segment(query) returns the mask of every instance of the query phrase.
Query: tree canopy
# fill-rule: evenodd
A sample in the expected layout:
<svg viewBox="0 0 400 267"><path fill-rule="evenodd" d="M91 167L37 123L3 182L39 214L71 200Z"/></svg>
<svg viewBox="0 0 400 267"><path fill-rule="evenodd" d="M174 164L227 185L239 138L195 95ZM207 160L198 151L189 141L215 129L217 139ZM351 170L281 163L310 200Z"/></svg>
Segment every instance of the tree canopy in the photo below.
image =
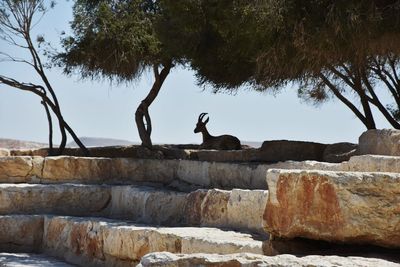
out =
<svg viewBox="0 0 400 267"><path fill-rule="evenodd" d="M105 77L119 81L138 79L144 70L153 69L155 81L148 96L137 109L136 121L143 144L151 148L150 134L152 129L148 108L156 97L171 68L178 63L194 70L200 84L209 85L216 91L231 91L243 86L261 91L280 90L290 83L298 85L299 96L314 103L319 103L336 98L346 105L368 129L376 128L372 106L376 107L393 127L400 128L400 102L399 47L400 1L394 0L377 1L317 0L306 1L294 0L260 0L256 1L200 0L177 1L171 0L135 0L131 1L95 0L76 0L74 8L73 37L64 39L65 52L58 56L67 73L79 69L81 76L96 78ZM383 101L383 87L391 95L392 102Z"/></svg>
<svg viewBox="0 0 400 267"><path fill-rule="evenodd" d="M175 36L182 40L188 39L187 31L182 30L182 25L190 25L193 29L189 32L207 32L204 42L187 45L179 48L192 68L196 70L200 82L210 84L217 90L225 89L229 90L236 89L241 85L246 84L257 90L278 90L290 83L297 84L299 88L299 97L319 103L335 97L344 103L369 129L376 127L371 108L372 104L381 112L393 127L399 128L400 85L398 80L399 26L400 20L399 1L352 1L314 0L308 1L288 0L232 1L201 0L203 1L185 1L186 7L170 5L173 23L170 31L164 31L167 35L164 39L170 39ZM383 103L381 95L383 85L394 100L390 103Z"/></svg>

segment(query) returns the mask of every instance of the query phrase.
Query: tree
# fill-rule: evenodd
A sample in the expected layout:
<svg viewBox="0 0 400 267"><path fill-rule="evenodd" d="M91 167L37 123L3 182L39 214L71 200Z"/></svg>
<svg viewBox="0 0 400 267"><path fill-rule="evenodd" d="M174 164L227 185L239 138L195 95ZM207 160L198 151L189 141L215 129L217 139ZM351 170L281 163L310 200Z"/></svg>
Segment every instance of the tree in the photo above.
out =
<svg viewBox="0 0 400 267"><path fill-rule="evenodd" d="M37 85L30 83L21 82L0 74L0 83L10 86L16 89L32 92L40 97L45 110L49 125L49 154L58 154L62 154L66 145L67 139L66 131L69 132L75 141L86 154L88 154L87 150L76 135L70 126L67 124L62 115L60 105L55 92L49 80L46 75L44 66L32 38L31 33L33 28L47 12L48 8L43 0L3 0L0 4L0 38L5 42L14 47L27 51L30 56L30 60L24 59L10 54L3 51L0 51L1 61L27 64L37 73L44 85ZM57 153L53 152L53 139L52 122L49 106L57 118L62 139ZM41 36L37 40L39 44L45 42ZM54 1L49 4L50 8L54 6Z"/></svg>
<svg viewBox="0 0 400 267"><path fill-rule="evenodd" d="M207 38L199 42L178 47L196 73L201 84L210 84L216 91L225 90L234 90L243 85L262 91L269 90L278 91L290 83L299 85L299 96L315 103L321 103L335 97L347 106L368 129L376 128L371 106L375 106L393 127L399 129L400 86L399 81L399 25L400 21L399 2L394 0L380 1L317 0L309 1L287 0L233 1L201 0L203 1L187 1L181 6L169 4L169 13L173 14L167 22L169 30L165 30L163 40L175 39L178 41L191 39L190 33L206 33ZM381 85L385 86L393 101L387 104L383 103ZM186 31L184 27L191 27L191 31Z"/></svg>
<svg viewBox="0 0 400 267"><path fill-rule="evenodd" d="M262 53L258 59L258 71L257 82L266 87L280 87L288 82L298 82L300 96L316 102L325 101L334 96L347 106L361 121L369 129L376 128L371 106L375 106L394 128L400 129L400 125L398 121L399 99L398 67L399 57L399 1L311 1L307 2L294 0L275 3L280 11L280 15L271 15L268 25L264 25L269 31L278 32L276 39L263 49ZM381 84L387 88L393 99L392 103L384 104L382 99Z"/></svg>
<svg viewBox="0 0 400 267"><path fill-rule="evenodd" d="M156 22L161 15L157 1L143 0L122 1L102 0L77 0L73 7L74 18L72 23L73 37L68 37L63 40L65 51L57 56L57 60L68 74L77 69L82 77L98 79L105 77L117 82L132 81L140 78L142 73L149 70L153 72L154 78L154 83L148 94L136 110L135 119L142 145L148 148L152 148L151 134L152 130L152 125L149 113L149 108L157 96L172 67L179 62L163 48L163 44L158 37L156 30Z"/></svg>

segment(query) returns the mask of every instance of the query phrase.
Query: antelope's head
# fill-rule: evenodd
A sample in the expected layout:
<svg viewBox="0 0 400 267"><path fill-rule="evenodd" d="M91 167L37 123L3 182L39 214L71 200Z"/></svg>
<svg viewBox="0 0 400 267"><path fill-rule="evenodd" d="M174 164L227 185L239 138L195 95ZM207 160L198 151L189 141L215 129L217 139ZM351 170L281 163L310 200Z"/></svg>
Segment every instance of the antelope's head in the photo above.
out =
<svg viewBox="0 0 400 267"><path fill-rule="evenodd" d="M209 116L203 123L203 120L204 116L208 114L209 113L201 113L198 118L198 122L197 122L195 130L194 128L194 133L204 132L202 131L206 130L206 125L209 121Z"/></svg>

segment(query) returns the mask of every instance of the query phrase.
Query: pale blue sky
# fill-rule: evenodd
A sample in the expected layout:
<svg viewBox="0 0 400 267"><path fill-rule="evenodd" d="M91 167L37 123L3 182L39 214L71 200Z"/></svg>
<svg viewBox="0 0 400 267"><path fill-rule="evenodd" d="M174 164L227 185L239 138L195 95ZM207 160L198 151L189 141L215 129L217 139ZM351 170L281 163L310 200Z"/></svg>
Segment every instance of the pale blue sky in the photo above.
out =
<svg viewBox="0 0 400 267"><path fill-rule="evenodd" d="M303 140L329 143L345 141L357 142L359 135L366 129L359 121L344 105L336 100L317 108L301 102L297 97L295 88L290 87L275 97L269 94L262 94L243 89L236 95L214 94L197 86L193 71L175 68L167 79L158 97L150 108L153 125L152 140L156 143L201 143L201 135L192 133L199 113L207 111L210 115L209 131L215 135L227 133L235 135L242 140L257 141L280 139ZM47 72L59 98L64 116L79 136L102 137L139 141L134 118L135 109L147 93L152 83L152 75L145 75L138 83L126 85L111 85L106 81L102 82L82 81L77 76L69 77L63 76L60 70L55 69ZM0 84L0 137L46 142L48 133L46 117L39 99L35 96ZM69 23L72 17L71 1L60 1L55 9L49 12L35 30L39 33L45 33L45 37L54 44L58 44L58 34L63 30L68 31ZM13 63L0 63L0 73L28 83L37 81L35 73L27 67ZM0 51L10 51L22 57L21 51L15 48L12 50L0 41ZM389 126L382 118L377 116L377 124L380 129Z"/></svg>

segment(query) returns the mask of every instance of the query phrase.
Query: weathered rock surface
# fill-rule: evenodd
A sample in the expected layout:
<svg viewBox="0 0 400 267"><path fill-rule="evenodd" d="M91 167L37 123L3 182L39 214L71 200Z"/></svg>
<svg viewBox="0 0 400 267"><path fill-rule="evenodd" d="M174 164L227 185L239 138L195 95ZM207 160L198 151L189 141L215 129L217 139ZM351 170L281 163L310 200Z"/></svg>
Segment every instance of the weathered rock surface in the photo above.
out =
<svg viewBox="0 0 400 267"><path fill-rule="evenodd" d="M260 150L260 157L261 161L271 162L275 162L291 160L300 161L310 160L323 161L323 155L325 148L326 150L327 145L319 143L309 142L294 141L282 140L276 141L264 141Z"/></svg>
<svg viewBox="0 0 400 267"><path fill-rule="evenodd" d="M222 254L246 252L253 253L262 253L262 242L254 240L250 235L210 228L163 228L149 227L103 219L95 218L53 217L45 217L43 242L44 251L49 254L83 266L134 266L146 254L151 252L164 251L175 253L218 253Z"/></svg>
<svg viewBox="0 0 400 267"><path fill-rule="evenodd" d="M198 190L188 195L185 207L186 220L188 225L193 225L219 227L227 227L233 229L264 233L264 225L263 216L269 193L265 190L235 190L229 191L214 189L212 190Z"/></svg>
<svg viewBox="0 0 400 267"><path fill-rule="evenodd" d="M196 160L214 162L260 162L260 149L255 149L249 148L251 149L235 150L230 151L206 150L202 150L190 151L190 160Z"/></svg>
<svg viewBox="0 0 400 267"><path fill-rule="evenodd" d="M10 151L7 149L0 148L0 157L5 157L10 156Z"/></svg>
<svg viewBox="0 0 400 267"><path fill-rule="evenodd" d="M21 157L0 157L0 182L24 182L34 180L41 177L41 171L43 158L39 157L34 157L25 156Z"/></svg>
<svg viewBox="0 0 400 267"><path fill-rule="evenodd" d="M48 157L44 159L44 165L41 179L42 178L47 181L67 181L74 182L78 181L84 183L86 182L84 181L89 179L93 182L100 182L108 180L112 177L111 168L112 161L108 158L92 158L61 156L59 157Z"/></svg>
<svg viewBox="0 0 400 267"><path fill-rule="evenodd" d="M177 225L223 227L260 233L264 233L263 216L268 195L266 190L234 190L230 191L220 190L199 190L189 193L185 193L148 187L64 184L52 184L48 185L34 184L0 184L0 214L51 214L77 216L105 216L113 218L126 219L141 223L161 225Z"/></svg>
<svg viewBox="0 0 400 267"><path fill-rule="evenodd" d="M361 156L356 156L352 157L349 161L341 164L341 169L344 171L348 171L371 172L387 172L400 173L400 157L394 156L369 155L368 155Z"/></svg>
<svg viewBox="0 0 400 267"><path fill-rule="evenodd" d="M71 267L74 266L51 257L45 255L20 253L21 254L9 253L0 253L0 266L5 267L23 267L21 266L30 267Z"/></svg>
<svg viewBox="0 0 400 267"><path fill-rule="evenodd" d="M133 182L156 182L166 184L170 183L176 176L176 172L178 167L179 161L173 160L163 160L141 159L117 158L113 159L111 172L114 179L118 179Z"/></svg>
<svg viewBox="0 0 400 267"><path fill-rule="evenodd" d="M110 184L121 183L158 183L164 185L172 185L181 182L187 183L189 190L196 188L213 188L230 189L234 188L255 189L267 189L266 172L270 169L300 169L309 170L313 169L335 171L367 171L400 172L400 157L369 155L353 156L348 162L336 163L328 163L313 161L303 161L299 162L293 161L280 162L272 164L210 162L181 160L162 160L119 158L106 158L56 157L0 157L0 182L37 183L63 183L68 182L88 184L106 183Z"/></svg>
<svg viewBox="0 0 400 267"><path fill-rule="evenodd" d="M164 225L181 225L215 227L223 227L232 229L249 231L259 233L264 233L264 223L263 216L268 197L267 190L245 190L235 189L231 191L214 189L210 190L198 190L188 193L179 192L145 187L123 186L113 186L111 189L111 196L110 217L117 218L127 219L142 223Z"/></svg>
<svg viewBox="0 0 400 267"><path fill-rule="evenodd" d="M112 147L99 147L89 148L91 158L92 157L121 158L148 159L161 159L196 160L214 162L274 162L290 160L316 160L321 161L325 159L329 162L339 162L339 159L344 160L349 157L347 147L342 144L333 144L331 148L324 144L308 142L280 140L274 141L264 141L262 148L246 148L236 151L198 150L198 145L168 146L170 145L154 146L154 150L149 150L140 146ZM9 155L16 156L47 156L47 149L39 149L35 150L11 150ZM84 156L79 149L73 148L66 148L64 154L69 156L80 157ZM329 148L327 152L324 154L325 148Z"/></svg>
<svg viewBox="0 0 400 267"><path fill-rule="evenodd" d="M269 188L269 198L264 217L266 221L266 229L275 236L287 238L302 237L311 239L350 243L371 244L387 247L400 248L400 173L386 173L329 172L319 171L278 170L269 170L267 177Z"/></svg>
<svg viewBox="0 0 400 267"><path fill-rule="evenodd" d="M32 184L0 184L0 214L43 214L47 213L52 214L84 215L88 214L93 215L104 213L111 199L110 188L103 186L94 186L67 184L48 185Z"/></svg>
<svg viewBox="0 0 400 267"><path fill-rule="evenodd" d="M43 221L44 221L42 216L28 215L9 215L5 216L0 216L0 251L5 252L38 252L40 248L42 242L43 230Z"/></svg>
<svg viewBox="0 0 400 267"><path fill-rule="evenodd" d="M167 252L161 252L157 253L150 253L143 257L138 267L154 267L162 266L166 267L209 266L236 266L242 266L255 267L259 266L268 267L329 267L345 266L362 267L373 267L380 266L395 267L400 266L400 264L378 259L371 258L349 257L327 256L316 256L296 257L292 255L282 255L271 257L246 253L226 255L208 254L193 254L189 255L179 254L174 254Z"/></svg>
<svg viewBox="0 0 400 267"><path fill-rule="evenodd" d="M290 161L271 164L265 164L225 163L182 160L162 160L119 158L88 158L63 156L59 157L16 157L0 157L0 182L51 183L63 183L68 182L88 184L109 183L158 183L167 185L177 181L182 181L190 185L207 188L219 188L230 189L234 188L257 189L267 189L266 171L271 168L304 169L341 170L341 165L311 161L297 162Z"/></svg>
<svg viewBox="0 0 400 267"><path fill-rule="evenodd" d="M388 129L383 129L381 130L369 130L363 133L359 138L359 149L358 153L362 155L367 154L385 155L396 156L400 156L400 130Z"/></svg>
<svg viewBox="0 0 400 267"><path fill-rule="evenodd" d="M358 145L350 143L344 142L340 143L338 143L327 145L323 153L323 159L322 161L326 162L335 163L339 163L344 161L348 161L351 157L357 155L357 151Z"/></svg>
<svg viewBox="0 0 400 267"><path fill-rule="evenodd" d="M120 186L116 186L111 189L112 202L111 200L110 217L117 218L127 219L142 223L162 225L180 225L185 223L184 220L187 215L183 213L184 208L187 203L187 194L173 191L158 189L146 187Z"/></svg>

